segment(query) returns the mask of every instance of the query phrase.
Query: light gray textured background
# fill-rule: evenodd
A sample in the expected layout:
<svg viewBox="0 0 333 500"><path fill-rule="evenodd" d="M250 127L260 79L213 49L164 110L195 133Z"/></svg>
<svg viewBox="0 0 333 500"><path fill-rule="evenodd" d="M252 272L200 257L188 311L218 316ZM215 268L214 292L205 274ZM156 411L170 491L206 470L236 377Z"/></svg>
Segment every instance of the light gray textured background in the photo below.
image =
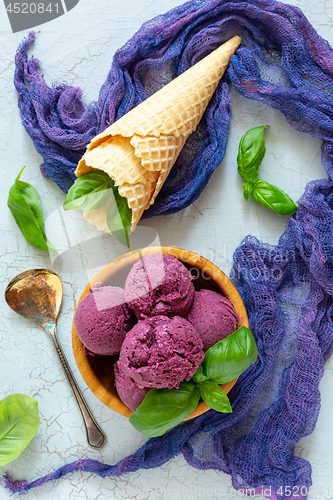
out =
<svg viewBox="0 0 333 500"><path fill-rule="evenodd" d="M49 256L28 244L21 235L6 205L9 189L22 166L27 165L21 179L37 187L41 197L48 235L52 242L66 250L66 243L56 223L57 215L65 196L51 180L42 177L38 169L41 159L21 124L13 83L14 55L20 41L27 32L13 34L2 1L0 7L0 39L2 50L0 65L0 105L1 109L0 190L0 362L1 370L0 399L17 391L38 398L42 424L37 435L22 455L8 466L0 467L0 473L8 472L16 479L33 480L77 459L89 457L111 464L134 452L147 439L135 431L127 420L106 407L90 392L77 370L71 347L71 325L74 308L88 279L104 264L126 250L109 235L103 235L83 221L80 214L68 215L66 225L71 235L71 245L81 242L79 260L64 251L53 264L59 267L64 284L64 300L58 323L58 334L66 354L93 413L107 435L107 444L99 451L94 451L87 445L81 417L50 342L42 330L14 314L3 301L3 293L7 282L19 272L33 267L52 266ZM257 102L246 100L231 89L233 116L225 159L216 171L202 195L192 206L177 214L142 222L131 247L140 247L143 241L157 237L162 244L176 246L194 251L211 260L226 272L230 271L233 251L245 235L251 234L273 245L286 228L288 218L270 213L250 200L246 204L242 195L242 181L237 173L236 160L239 138L249 128L256 125L270 124L270 129L265 132L267 153L261 168L262 178L280 186L295 200L300 197L307 182L325 176L320 159L320 141L293 130L280 112ZM80 0L79 4L67 14L39 27L37 41L28 52L41 60L46 83L65 82L84 88L86 104L96 98L108 72L114 52L135 33L143 22L180 4L180 0L98 0ZM26 496L27 500L79 499L100 500L113 499L232 498L230 477L215 470L200 471L189 466L181 455L157 469L137 471L117 479L103 479L88 473L77 473L32 491ZM314 498L327 500L333 497L332 458L333 436L331 430L333 405L331 396L333 362L328 361L321 384L322 408L315 432L300 442L294 453L309 460L313 468ZM299 6L322 37L333 43L333 1L292 0L292 4ZM0 500L12 498L7 491L0 489Z"/></svg>

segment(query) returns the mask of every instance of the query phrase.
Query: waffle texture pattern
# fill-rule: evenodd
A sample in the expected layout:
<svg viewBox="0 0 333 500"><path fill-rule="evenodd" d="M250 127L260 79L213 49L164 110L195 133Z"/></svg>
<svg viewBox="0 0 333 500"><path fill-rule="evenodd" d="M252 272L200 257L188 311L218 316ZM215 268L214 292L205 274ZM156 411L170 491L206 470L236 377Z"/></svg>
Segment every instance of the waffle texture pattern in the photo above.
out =
<svg viewBox="0 0 333 500"><path fill-rule="evenodd" d="M239 36L235 36L188 69L123 116L91 141L75 172L78 177L95 167L102 170L112 177L118 187L119 193L123 192L123 183L127 184L127 202L132 211L132 230L136 226L144 211L152 205L169 174L187 138L197 127L215 90L233 55L239 46L241 40ZM94 217L94 223L100 229L106 226L107 210L103 206ZM145 189L145 196L137 199L138 184ZM149 176L149 182L136 177L139 174L148 175L152 169L154 173ZM91 217L88 211L83 216L89 221ZM112 149L117 142L117 155ZM132 181L126 181L129 173ZM148 166L148 173L143 174ZM141 203L146 199L146 204Z"/></svg>

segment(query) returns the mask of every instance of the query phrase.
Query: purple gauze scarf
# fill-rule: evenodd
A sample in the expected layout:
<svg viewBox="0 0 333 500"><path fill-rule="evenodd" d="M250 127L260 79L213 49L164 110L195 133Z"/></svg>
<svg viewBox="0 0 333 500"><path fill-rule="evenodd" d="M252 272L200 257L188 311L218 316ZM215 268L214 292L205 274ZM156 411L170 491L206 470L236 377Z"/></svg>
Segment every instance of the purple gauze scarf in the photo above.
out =
<svg viewBox="0 0 333 500"><path fill-rule="evenodd" d="M251 330L256 338L259 354L258 362L243 374L230 394L233 414L222 414L212 410L173 429L163 436L151 439L135 453L112 466L88 459L74 462L34 482L14 481L6 475L1 483L12 492L22 493L71 472L82 470L104 476L117 476L144 468L157 467L181 452L189 464L200 469L214 468L231 475L234 489L254 488L259 495L266 486L273 500L290 498L297 487L305 498L311 483L311 466L306 460L293 456L295 444L314 429L320 408L319 382L323 374L324 366L333 349L333 56L330 45L319 36L298 8L268 0L194 0L148 22L115 55L110 72L100 92L98 101L85 108L81 102L82 90L64 85L49 88L38 73L39 64L36 59L28 60L25 50L35 40L32 33L20 46L16 55L15 85L18 93L22 121L44 161L43 173L49 175L65 192L73 182L76 164L91 138L157 89L159 80L166 83L233 35L241 34L242 42L214 96L197 131L191 136L155 203L146 213L146 217L177 212L186 207L198 197L224 156L230 119L227 78L243 96L267 103L281 111L294 128L322 139L322 161L329 178L309 183L299 202L299 207L276 246L269 246L248 235L235 251L232 278L247 308Z"/></svg>

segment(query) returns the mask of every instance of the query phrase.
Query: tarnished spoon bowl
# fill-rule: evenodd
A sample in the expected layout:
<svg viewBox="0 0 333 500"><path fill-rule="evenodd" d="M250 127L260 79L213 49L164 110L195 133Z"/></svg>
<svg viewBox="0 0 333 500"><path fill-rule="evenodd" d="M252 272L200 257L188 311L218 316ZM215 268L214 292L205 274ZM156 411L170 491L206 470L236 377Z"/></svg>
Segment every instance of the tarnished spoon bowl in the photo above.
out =
<svg viewBox="0 0 333 500"><path fill-rule="evenodd" d="M6 289L5 294L5 298L7 303L16 313L49 331L55 328L62 301L63 291L62 283L58 275L51 270L43 269L33 269L21 273L11 280Z"/></svg>
<svg viewBox="0 0 333 500"><path fill-rule="evenodd" d="M53 343L65 374L72 389L83 418L86 430L88 443L95 448L100 448L104 443L106 438L105 435L96 422L82 395L64 354L58 339L56 332L56 323L61 305L63 293L63 288L61 279L53 270L43 269L32 269L21 273L12 279L7 286L5 293L5 299L8 305L18 314L44 328L48 333Z"/></svg>

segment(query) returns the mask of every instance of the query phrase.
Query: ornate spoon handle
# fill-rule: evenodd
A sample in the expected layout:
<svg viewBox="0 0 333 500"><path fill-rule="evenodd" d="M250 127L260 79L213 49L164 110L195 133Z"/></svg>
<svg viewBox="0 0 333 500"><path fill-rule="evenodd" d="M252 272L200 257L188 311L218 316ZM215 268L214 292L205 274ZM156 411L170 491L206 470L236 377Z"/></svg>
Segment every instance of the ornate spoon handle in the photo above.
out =
<svg viewBox="0 0 333 500"><path fill-rule="evenodd" d="M100 428L94 418L78 386L61 346L56 333L55 328L54 331L49 333L58 356L65 374L71 387L76 400L82 415L86 430L88 444L95 448L101 448L106 441L106 437L104 433Z"/></svg>

